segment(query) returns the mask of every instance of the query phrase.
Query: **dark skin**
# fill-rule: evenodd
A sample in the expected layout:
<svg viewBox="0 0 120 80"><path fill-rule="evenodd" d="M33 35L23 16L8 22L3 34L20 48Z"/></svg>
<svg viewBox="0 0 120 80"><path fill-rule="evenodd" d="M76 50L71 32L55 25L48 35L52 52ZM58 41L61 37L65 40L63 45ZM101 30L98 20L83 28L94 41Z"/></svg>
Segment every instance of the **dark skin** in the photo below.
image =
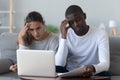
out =
<svg viewBox="0 0 120 80"><path fill-rule="evenodd" d="M89 27L86 23L85 18L86 20L86 16L85 13L84 13L77 12L70 14L66 16L66 19L62 21L60 29L61 29L62 38L65 39L66 39L68 29L71 27L74 31L77 36L83 36L89 31ZM82 74L80 74L82 78L83 77L88 77L92 76L92 73L95 73L95 67L92 65L87 65L86 67L86 71ZM66 25L69 24L69 25L67 28Z"/></svg>

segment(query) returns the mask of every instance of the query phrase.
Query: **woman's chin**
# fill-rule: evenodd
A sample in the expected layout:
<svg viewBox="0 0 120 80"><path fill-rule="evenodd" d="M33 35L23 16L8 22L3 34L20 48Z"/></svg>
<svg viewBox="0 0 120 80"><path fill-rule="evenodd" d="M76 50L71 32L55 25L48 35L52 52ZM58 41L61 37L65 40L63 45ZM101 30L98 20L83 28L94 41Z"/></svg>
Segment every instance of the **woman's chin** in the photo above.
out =
<svg viewBox="0 0 120 80"><path fill-rule="evenodd" d="M33 38L37 41L39 41L41 39L39 38Z"/></svg>
<svg viewBox="0 0 120 80"><path fill-rule="evenodd" d="M37 41L39 41L39 39L34 39Z"/></svg>

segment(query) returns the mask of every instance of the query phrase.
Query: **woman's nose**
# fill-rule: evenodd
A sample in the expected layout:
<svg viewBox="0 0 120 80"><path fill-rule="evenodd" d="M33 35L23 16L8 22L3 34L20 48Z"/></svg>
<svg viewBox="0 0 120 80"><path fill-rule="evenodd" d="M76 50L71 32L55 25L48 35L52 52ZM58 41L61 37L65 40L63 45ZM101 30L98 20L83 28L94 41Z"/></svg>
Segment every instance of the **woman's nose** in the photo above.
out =
<svg viewBox="0 0 120 80"><path fill-rule="evenodd" d="M37 30L34 30L34 33L35 35L39 33L38 32Z"/></svg>

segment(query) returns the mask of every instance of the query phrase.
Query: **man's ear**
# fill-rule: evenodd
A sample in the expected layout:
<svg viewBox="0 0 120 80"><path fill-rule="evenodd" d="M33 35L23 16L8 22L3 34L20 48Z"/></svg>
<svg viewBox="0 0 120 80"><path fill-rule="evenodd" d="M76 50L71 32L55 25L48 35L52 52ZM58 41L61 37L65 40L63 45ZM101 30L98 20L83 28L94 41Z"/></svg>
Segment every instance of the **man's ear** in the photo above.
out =
<svg viewBox="0 0 120 80"><path fill-rule="evenodd" d="M83 13L84 17L84 19L86 19L86 15L87 14Z"/></svg>

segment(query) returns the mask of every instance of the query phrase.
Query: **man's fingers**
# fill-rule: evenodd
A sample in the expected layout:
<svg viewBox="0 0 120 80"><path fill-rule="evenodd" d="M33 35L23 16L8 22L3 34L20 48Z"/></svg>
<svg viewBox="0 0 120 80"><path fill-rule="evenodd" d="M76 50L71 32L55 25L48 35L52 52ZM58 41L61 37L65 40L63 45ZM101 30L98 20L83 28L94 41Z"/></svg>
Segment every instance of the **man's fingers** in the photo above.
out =
<svg viewBox="0 0 120 80"><path fill-rule="evenodd" d="M69 29L70 27L71 26L67 26L66 29Z"/></svg>

